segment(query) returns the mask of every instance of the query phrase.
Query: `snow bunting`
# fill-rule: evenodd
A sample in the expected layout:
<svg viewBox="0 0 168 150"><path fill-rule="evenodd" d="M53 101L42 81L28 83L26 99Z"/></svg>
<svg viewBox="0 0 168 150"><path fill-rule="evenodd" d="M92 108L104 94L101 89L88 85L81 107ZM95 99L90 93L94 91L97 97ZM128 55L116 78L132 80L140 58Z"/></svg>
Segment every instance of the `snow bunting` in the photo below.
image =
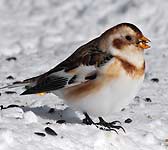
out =
<svg viewBox="0 0 168 150"><path fill-rule="evenodd" d="M12 86L22 85L26 85L27 89L21 95L33 94L38 93L49 92L53 93L58 96L65 101L71 106L75 109L79 110L83 112L88 119L87 113L96 116L103 116L111 114L112 112L119 111L128 104L130 103L133 98L134 98L142 83L144 78L145 68L144 53L144 49L151 47L146 43L150 42L135 25L128 23L122 23L113 27L106 31L98 37L85 44L80 47L69 57L59 64L54 68L47 72L39 76L24 80L23 82L15 82ZM99 118L101 122L105 121L100 117Z"/></svg>

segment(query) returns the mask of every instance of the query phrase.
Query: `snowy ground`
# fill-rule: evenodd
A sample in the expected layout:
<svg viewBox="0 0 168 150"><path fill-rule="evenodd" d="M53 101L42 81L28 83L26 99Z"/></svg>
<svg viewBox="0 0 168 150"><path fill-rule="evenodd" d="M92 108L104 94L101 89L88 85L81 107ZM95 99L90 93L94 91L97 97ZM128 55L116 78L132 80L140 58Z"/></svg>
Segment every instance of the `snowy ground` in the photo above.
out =
<svg viewBox="0 0 168 150"><path fill-rule="evenodd" d="M65 58L80 45L99 35L108 28L122 22L130 22L136 24L152 42L152 48L146 52L147 70L145 81L134 102L127 107L123 111L113 114L105 119L110 120L120 120L127 133L125 133L121 130L118 135L114 132L107 132L101 131L93 126L86 126L81 123L82 115L74 112L62 103L64 102L51 94L40 97L36 95L28 96L18 96L22 89L16 89L17 93L10 94L1 89L0 104L4 107L0 111L0 150L30 150L34 149L39 150L121 150L164 150L168 149L168 43L168 36L167 32L168 24L168 11L167 13L168 4L168 0L133 0L82 0L0 0L0 87L17 80L21 80L47 71ZM46 127L52 128L58 135L51 135L45 132ZM65 120L67 124L59 124L55 122L61 119ZM132 118L132 123L125 123L126 118ZM35 132L45 133L41 136L35 134ZM6 78L13 75L14 80ZM17 105L21 107L12 107L12 105ZM152 81L153 78L160 79ZM54 108L53 113L51 108Z"/></svg>

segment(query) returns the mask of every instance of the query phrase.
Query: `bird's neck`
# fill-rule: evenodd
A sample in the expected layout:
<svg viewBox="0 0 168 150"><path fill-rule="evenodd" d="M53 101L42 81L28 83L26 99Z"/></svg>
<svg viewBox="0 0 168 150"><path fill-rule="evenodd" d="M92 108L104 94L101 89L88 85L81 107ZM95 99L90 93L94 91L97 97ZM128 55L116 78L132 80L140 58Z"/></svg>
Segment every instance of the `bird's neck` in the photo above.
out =
<svg viewBox="0 0 168 150"><path fill-rule="evenodd" d="M113 52L113 56L119 59L120 60L121 60L128 63L129 64L137 68L138 69L142 68L144 65L144 54L143 50L137 50L133 49L130 47L131 48L120 50L114 50Z"/></svg>
<svg viewBox="0 0 168 150"><path fill-rule="evenodd" d="M140 76L144 75L145 69L145 62L143 58L141 61L142 62L139 62L140 60L137 62L135 61L134 63L133 61L131 62L127 60L120 57L115 56L117 57L115 58L119 61L120 61L121 64L123 68L129 75L133 77L133 78L139 76L137 77L142 77Z"/></svg>
<svg viewBox="0 0 168 150"><path fill-rule="evenodd" d="M137 69L139 69L143 68L145 63L144 58L144 56L142 55L134 55L132 56L127 57L115 56L115 57L123 63L128 64L131 66L133 66Z"/></svg>

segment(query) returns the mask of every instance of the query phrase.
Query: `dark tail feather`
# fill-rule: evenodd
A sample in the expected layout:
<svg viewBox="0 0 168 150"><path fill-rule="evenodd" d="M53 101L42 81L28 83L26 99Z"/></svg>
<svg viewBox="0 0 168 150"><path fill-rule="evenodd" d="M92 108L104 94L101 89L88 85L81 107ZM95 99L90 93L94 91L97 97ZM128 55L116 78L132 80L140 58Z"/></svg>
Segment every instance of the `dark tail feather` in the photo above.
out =
<svg viewBox="0 0 168 150"><path fill-rule="evenodd" d="M0 89L13 88L21 87L25 86L29 84L28 82L23 82L25 81L21 82L23 81L19 81L15 82L11 84L7 85L3 87L0 87Z"/></svg>
<svg viewBox="0 0 168 150"><path fill-rule="evenodd" d="M29 89L27 90L26 90L22 93L19 95L27 95L34 94L36 93L32 92L33 91Z"/></svg>
<svg viewBox="0 0 168 150"><path fill-rule="evenodd" d="M40 93L44 93L56 90L63 88L64 88L67 83L68 79L63 77L55 77L52 79L48 77L49 78L47 78L42 82L36 85L29 88L25 91L22 93L20 94L22 95L35 94Z"/></svg>

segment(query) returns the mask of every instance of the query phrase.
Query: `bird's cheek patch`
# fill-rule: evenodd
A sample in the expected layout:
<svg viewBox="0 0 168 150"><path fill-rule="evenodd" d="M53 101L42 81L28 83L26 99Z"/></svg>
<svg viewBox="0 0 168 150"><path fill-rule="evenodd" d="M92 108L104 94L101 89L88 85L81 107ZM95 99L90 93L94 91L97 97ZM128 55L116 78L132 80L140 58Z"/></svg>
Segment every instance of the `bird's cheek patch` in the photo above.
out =
<svg viewBox="0 0 168 150"><path fill-rule="evenodd" d="M122 49L122 48L125 44L122 40L118 39L114 39L112 43L113 47L117 48L118 49Z"/></svg>

